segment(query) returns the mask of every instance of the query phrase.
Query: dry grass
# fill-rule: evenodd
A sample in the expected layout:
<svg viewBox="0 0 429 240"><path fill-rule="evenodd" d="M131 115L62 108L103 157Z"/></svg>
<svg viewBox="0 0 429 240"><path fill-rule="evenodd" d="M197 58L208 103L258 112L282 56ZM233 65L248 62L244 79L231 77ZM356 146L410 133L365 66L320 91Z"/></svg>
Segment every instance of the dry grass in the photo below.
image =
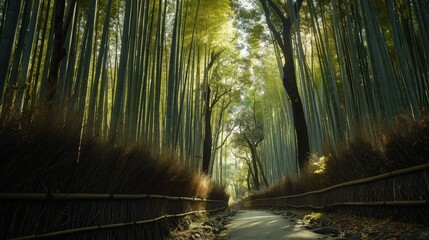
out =
<svg viewBox="0 0 429 240"><path fill-rule="evenodd" d="M313 164L321 161L318 156L310 156L309 164L307 168L302 170L300 177L293 176L285 178L267 189L251 194L250 199L281 196L297 194L320 189L340 183L372 176L412 166L429 162L429 115L425 113L421 120L417 122L405 115L397 117L393 127L386 127L381 124L379 126L378 139L368 139L364 134L352 142L347 149L341 149L338 151L327 154L328 158L324 166L324 170L317 173L314 172L320 169L319 165Z"/></svg>
<svg viewBox="0 0 429 240"><path fill-rule="evenodd" d="M36 119L24 125L15 120L12 124L4 124L0 129L0 192L38 193L99 193L122 194L156 194L174 196L195 197L227 200L228 198L223 188L215 185L207 176L195 173L180 165L172 154L153 154L148 145L130 146L121 146L98 142L92 139L85 139L79 150L80 135L69 125L60 125ZM120 205L120 200L113 203L92 201L80 206L70 202L64 206L60 203L33 203L19 205L14 202L2 202L3 207L0 213L0 238L60 230L85 226L149 219L168 213L177 213L202 209L206 205L199 203L195 204L188 202L168 202L169 206L154 200L134 201ZM120 236L135 238L141 236L146 239L157 239L167 234L171 224L179 224L175 219L168 223L164 222L134 228L136 235L131 236L127 231L109 231L95 235L78 236L73 238L108 239ZM66 220L64 214L69 214Z"/></svg>
<svg viewBox="0 0 429 240"><path fill-rule="evenodd" d="M100 193L130 194L139 193L161 194L176 196L184 196L220 199L226 199L226 195L222 188L213 184L208 177L202 174L195 174L190 170L180 165L172 154L162 154L156 155L151 153L150 146L141 145L137 146L119 146L86 140L79 152L79 135L69 131L67 127L57 128L36 127L23 129L14 124L0 128L0 192L25 192Z"/></svg>

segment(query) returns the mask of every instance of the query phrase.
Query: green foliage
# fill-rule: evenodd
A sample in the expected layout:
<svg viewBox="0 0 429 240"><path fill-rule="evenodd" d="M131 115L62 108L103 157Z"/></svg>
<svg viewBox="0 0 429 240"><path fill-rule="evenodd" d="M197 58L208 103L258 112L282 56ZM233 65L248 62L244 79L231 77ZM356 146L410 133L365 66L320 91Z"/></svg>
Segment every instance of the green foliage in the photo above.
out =
<svg viewBox="0 0 429 240"><path fill-rule="evenodd" d="M231 14L228 0L210 1L212 0L200 0L196 1L190 1L189 10L187 13L188 18L186 29L187 33L186 34L189 40L191 35L195 34L199 45L208 44L220 49L228 45L229 39L232 31L229 19ZM196 32L193 34L193 25L196 24Z"/></svg>

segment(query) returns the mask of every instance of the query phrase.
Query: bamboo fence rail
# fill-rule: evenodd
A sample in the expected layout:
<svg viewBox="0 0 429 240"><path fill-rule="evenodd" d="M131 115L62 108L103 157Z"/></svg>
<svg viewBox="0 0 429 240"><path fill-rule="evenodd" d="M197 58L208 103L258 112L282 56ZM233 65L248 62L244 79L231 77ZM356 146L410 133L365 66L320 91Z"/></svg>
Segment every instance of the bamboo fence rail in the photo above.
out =
<svg viewBox="0 0 429 240"><path fill-rule="evenodd" d="M409 208L413 211L418 210L425 222L429 219L423 215L429 213L429 163L366 178L347 182L335 185L322 189L294 195L266 198L243 200L239 206L246 208L258 207L262 206L271 207L284 207L303 208L324 209L336 207L367 207L371 208L380 207L389 207L393 209L395 215L402 214L407 214L405 208ZM376 211L367 209L374 214Z"/></svg>
<svg viewBox="0 0 429 240"><path fill-rule="evenodd" d="M0 193L0 200L56 200L82 200L121 199L162 199L184 201L212 202L216 202L225 203L221 200L206 199L194 197L177 197L164 195L150 194L94 194L72 193Z"/></svg>
<svg viewBox="0 0 429 240"><path fill-rule="evenodd" d="M252 204L252 206L261 206L282 207L304 208L321 209L323 209L332 207L345 206L424 206L429 204L428 200L417 200L413 201L388 201L366 202L341 202L330 204L325 205L327 206L305 205L301 205L285 204L281 205L269 204L261 203L263 204Z"/></svg>
<svg viewBox="0 0 429 240"><path fill-rule="evenodd" d="M100 230L107 229L130 226L135 225L145 224L155 222L164 219L178 217L182 217L193 214L199 213L203 213L219 211L227 209L224 207L216 209L192 211L184 213L176 214L167 214L156 218L143 220L124 223L119 223L104 225L93 226L71 229L47 233L30 235L21 237L12 238L8 240L20 240L39 239L43 239L62 236L75 233L80 233L90 231Z"/></svg>

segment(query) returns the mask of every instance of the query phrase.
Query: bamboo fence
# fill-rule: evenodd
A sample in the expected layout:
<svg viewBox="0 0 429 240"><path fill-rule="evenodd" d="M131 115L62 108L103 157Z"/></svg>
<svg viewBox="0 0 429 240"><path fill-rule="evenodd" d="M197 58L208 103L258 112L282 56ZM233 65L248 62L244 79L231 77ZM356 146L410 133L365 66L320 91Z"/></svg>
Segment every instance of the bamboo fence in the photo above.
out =
<svg viewBox="0 0 429 240"><path fill-rule="evenodd" d="M226 201L189 197L180 197L150 194L96 194L64 193L0 193L0 239L74 239L125 239L129 238L158 239L165 235L165 229L171 229L167 225L178 224L179 219L185 216L200 213L206 213L224 210L228 207Z"/></svg>
<svg viewBox="0 0 429 240"><path fill-rule="evenodd" d="M356 214L370 216L396 216L409 220L421 222L429 222L429 164L424 164L371 177L347 182L328 187L320 190L312 191L300 194L270 198L250 199L242 201L238 206L244 208L267 207L284 207L321 209L340 208L349 208Z"/></svg>

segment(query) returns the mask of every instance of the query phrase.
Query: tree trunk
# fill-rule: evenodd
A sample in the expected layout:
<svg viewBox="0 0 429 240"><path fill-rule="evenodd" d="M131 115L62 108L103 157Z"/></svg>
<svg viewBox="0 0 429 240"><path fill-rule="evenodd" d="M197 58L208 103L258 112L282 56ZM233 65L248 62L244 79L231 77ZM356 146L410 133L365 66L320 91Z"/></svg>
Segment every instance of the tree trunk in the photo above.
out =
<svg viewBox="0 0 429 240"><path fill-rule="evenodd" d="M53 103L56 93L60 63L64 55L63 48L63 24L65 5L65 0L55 0L55 7L54 12L55 16L54 21L55 21L54 26L55 30L54 38L54 42L51 60L49 71L48 79L48 83L46 95L46 99L48 106L49 111L52 107Z"/></svg>
<svg viewBox="0 0 429 240"><path fill-rule="evenodd" d="M259 173L257 159L257 154L256 150L250 141L246 140L248 144L251 151L251 159L254 170L254 179L255 189L258 190L260 189Z"/></svg>
<svg viewBox="0 0 429 240"><path fill-rule="evenodd" d="M250 179L251 171L249 167L247 174L246 181L248 192L252 191L251 190L251 187L249 177Z"/></svg>
<svg viewBox="0 0 429 240"><path fill-rule="evenodd" d="M286 91L292 107L294 123L298 148L297 155L298 164L299 168L303 168L307 162L307 156L309 152L309 142L307 126L300 96L298 90L296 80L296 76L294 64L291 33L292 31L292 17L285 17L281 11L279 5L272 0L260 0L267 20L268 27L273 34L282 51L285 61L283 68L283 85ZM283 27L281 32L277 31L271 19L271 13L273 13L279 17ZM302 5L302 0L297 0L293 5L296 14L298 14ZM273 11L269 11L271 7ZM299 169L296 170L299 174Z"/></svg>
<svg viewBox="0 0 429 240"><path fill-rule="evenodd" d="M294 124L296 134L297 142L297 157L299 165L299 169L297 169L297 173L301 169L306 166L308 160L309 148L309 142L307 126L303 108L300 96L298 90L296 82L296 75L294 66L292 46L291 37L290 33L284 35L285 37L283 52L285 59L285 63L283 67L283 85L286 91L292 107Z"/></svg>
<svg viewBox="0 0 429 240"><path fill-rule="evenodd" d="M255 189L257 190L261 189L260 188L259 173L256 160L253 156L252 158L252 163L254 170L254 179Z"/></svg>
<svg viewBox="0 0 429 240"><path fill-rule="evenodd" d="M211 91L210 86L207 86L206 100L205 113L205 132L203 146L203 155L202 172L211 175L209 172L210 161L211 157L212 143L211 120L210 96Z"/></svg>
<svg viewBox="0 0 429 240"><path fill-rule="evenodd" d="M257 163L259 167L261 176L264 183L267 188L269 186L264 170L262 166L262 164L260 160L258 155L255 155ZM256 152L256 149L255 150Z"/></svg>
<svg viewBox="0 0 429 240"><path fill-rule="evenodd" d="M212 167L210 170L210 163L212 152L212 147L213 143L212 141L211 118L212 110L217 101L215 95L215 99L211 103L211 90L208 79L209 75L209 72L217 58L218 58L221 52L218 53L212 52L204 74L205 74L204 78L206 79L207 89L205 103L206 101L205 110L205 132L203 145L203 155L202 172L207 173L210 177L213 173L208 170L212 171Z"/></svg>

